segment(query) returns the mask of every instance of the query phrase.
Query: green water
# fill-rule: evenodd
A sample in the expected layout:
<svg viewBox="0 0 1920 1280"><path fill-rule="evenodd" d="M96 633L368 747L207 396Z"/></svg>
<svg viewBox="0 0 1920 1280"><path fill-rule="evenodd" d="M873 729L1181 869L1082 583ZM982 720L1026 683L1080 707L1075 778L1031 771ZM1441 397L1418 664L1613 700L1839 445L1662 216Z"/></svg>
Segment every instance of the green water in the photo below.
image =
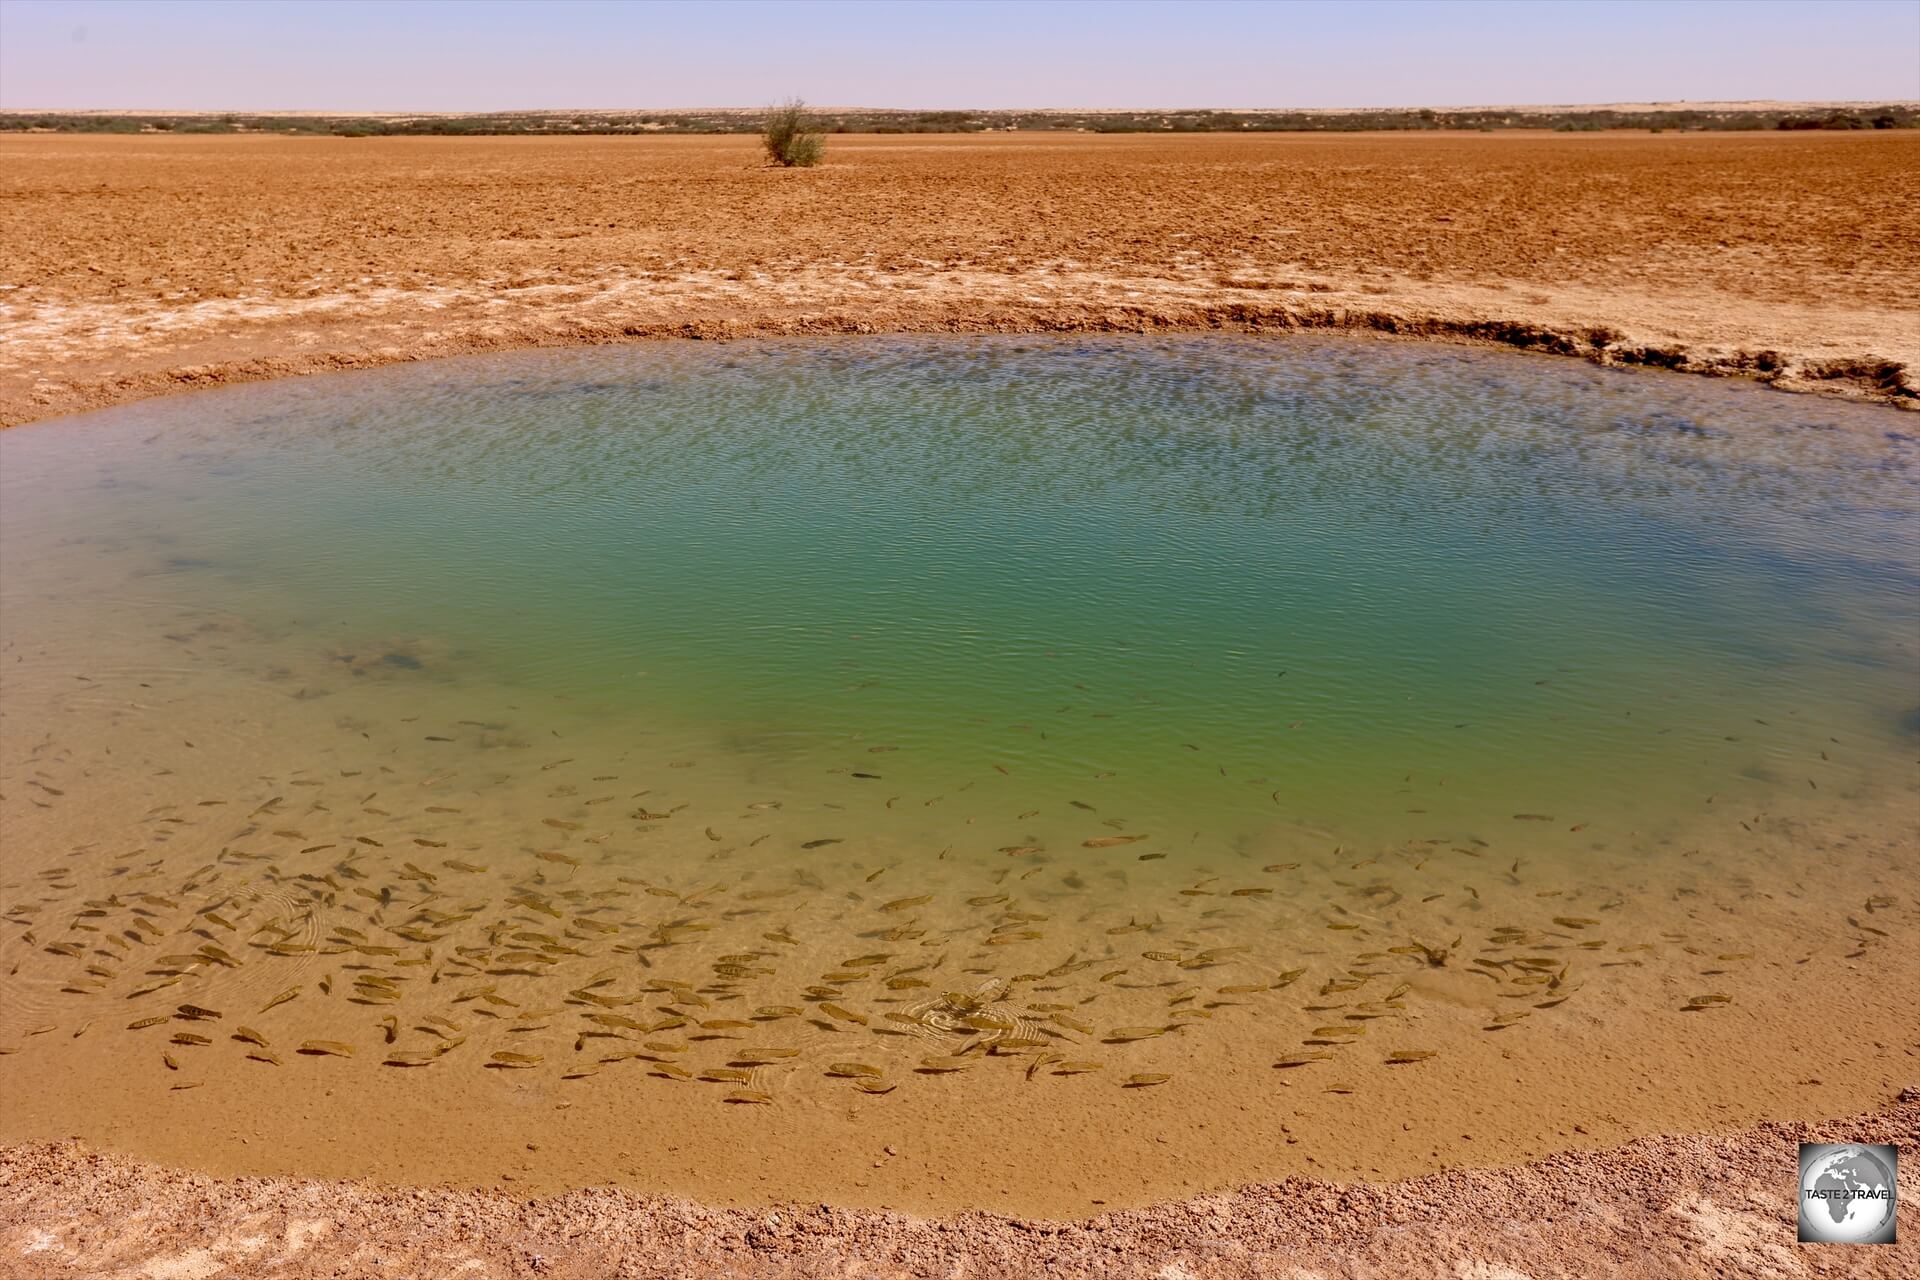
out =
<svg viewBox="0 0 1920 1280"><path fill-rule="evenodd" d="M1873 788L1911 760L1920 705L1920 543L1912 423L1894 412L1521 358L1368 344L1210 340L887 340L650 347L477 359L152 402L0 435L4 567L19 604L29 581L61 584L34 605L48 628L71 616L65 656L85 673L92 618L213 610L253 628L254 649L231 660L236 681L322 653L377 655L383 711L403 715L413 685L614 748L726 757L736 775L796 797L845 793L850 771L871 772L873 793L922 797L977 783L997 787L992 830L929 816L926 840L1003 845L1071 800L1212 846L1279 824L1372 841L1509 828L1516 812L1641 831L1675 823L1716 794L1758 806L1821 788Z"/></svg>

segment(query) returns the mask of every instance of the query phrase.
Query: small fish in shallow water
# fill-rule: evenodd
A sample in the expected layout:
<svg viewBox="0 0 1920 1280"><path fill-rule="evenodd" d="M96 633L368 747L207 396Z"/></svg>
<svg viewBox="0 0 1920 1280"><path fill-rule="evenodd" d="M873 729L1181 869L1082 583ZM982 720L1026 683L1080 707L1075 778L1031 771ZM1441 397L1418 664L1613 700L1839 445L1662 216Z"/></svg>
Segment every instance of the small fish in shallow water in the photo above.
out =
<svg viewBox="0 0 1920 1280"><path fill-rule="evenodd" d="M861 1025L868 1025L870 1020L866 1015L845 1008L839 1005L831 1003L822 1003L819 1007L824 1012L836 1019Z"/></svg>
<svg viewBox="0 0 1920 1280"><path fill-rule="evenodd" d="M309 1040L303 1042L296 1051L302 1054L313 1056L330 1056L349 1057L353 1056L354 1050L351 1045L341 1042L326 1040Z"/></svg>
<svg viewBox="0 0 1920 1280"><path fill-rule="evenodd" d="M1721 993L1711 993L1690 997L1681 1011L1692 1012L1701 1011L1719 1005L1732 1004L1732 996Z"/></svg>
<svg viewBox="0 0 1920 1280"><path fill-rule="evenodd" d="M502 1051L492 1054L486 1066L507 1069L525 1069L539 1065L543 1060L542 1055Z"/></svg>
<svg viewBox="0 0 1920 1280"><path fill-rule="evenodd" d="M1130 1088L1136 1088L1147 1087L1162 1084L1170 1080L1172 1076L1168 1073L1137 1073L1128 1076L1123 1082L1123 1087Z"/></svg>
<svg viewBox="0 0 1920 1280"><path fill-rule="evenodd" d="M1325 1051L1296 1053L1282 1058L1275 1062L1274 1067L1282 1069L1290 1069L1330 1060L1333 1055Z"/></svg>

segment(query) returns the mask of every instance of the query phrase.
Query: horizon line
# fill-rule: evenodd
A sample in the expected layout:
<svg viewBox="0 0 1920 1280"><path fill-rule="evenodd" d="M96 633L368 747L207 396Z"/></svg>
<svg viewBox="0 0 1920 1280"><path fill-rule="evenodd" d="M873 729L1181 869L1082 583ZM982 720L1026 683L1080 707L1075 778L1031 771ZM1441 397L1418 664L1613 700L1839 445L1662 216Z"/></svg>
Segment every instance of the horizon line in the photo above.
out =
<svg viewBox="0 0 1920 1280"><path fill-rule="evenodd" d="M1254 114L1258 113L1349 114L1432 111L1461 112L1489 111L1548 112L1622 110L1721 110L1725 109L1896 106L1920 107L1920 98L1887 97L1846 99L1678 99L1561 103L1426 104L1401 106L1317 106L1123 105L1056 107L952 107L801 104L813 113L1015 114L1042 115L1131 112ZM594 106L502 107L461 109L385 108L332 109L322 108L100 106L96 107L0 106L0 114L112 115L117 114L304 116L406 116L455 118L506 114L547 115L580 114L755 114L784 104L770 103L751 106Z"/></svg>

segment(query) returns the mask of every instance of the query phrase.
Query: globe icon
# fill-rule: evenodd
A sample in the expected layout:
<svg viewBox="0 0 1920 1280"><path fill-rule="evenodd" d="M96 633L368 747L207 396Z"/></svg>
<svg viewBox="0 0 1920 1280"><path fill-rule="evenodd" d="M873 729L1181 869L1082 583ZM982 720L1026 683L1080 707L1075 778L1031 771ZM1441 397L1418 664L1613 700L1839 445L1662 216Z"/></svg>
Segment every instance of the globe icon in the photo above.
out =
<svg viewBox="0 0 1920 1280"><path fill-rule="evenodd" d="M1889 1237L1895 1213L1895 1175L1884 1159L1871 1149L1859 1146L1837 1146L1814 1158L1805 1168L1800 1183L1802 1240L1837 1243L1860 1243Z"/></svg>

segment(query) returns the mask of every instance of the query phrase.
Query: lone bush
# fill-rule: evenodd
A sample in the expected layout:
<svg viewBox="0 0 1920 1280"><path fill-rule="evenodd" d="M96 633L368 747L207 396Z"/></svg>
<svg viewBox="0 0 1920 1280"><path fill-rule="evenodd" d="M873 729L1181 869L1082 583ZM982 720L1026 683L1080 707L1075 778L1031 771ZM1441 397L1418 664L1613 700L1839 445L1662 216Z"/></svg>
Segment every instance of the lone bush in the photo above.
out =
<svg viewBox="0 0 1920 1280"><path fill-rule="evenodd" d="M797 98L771 109L762 130L762 142L770 160L775 164L785 167L810 167L819 163L824 153L824 140L820 133L813 130L803 102Z"/></svg>

